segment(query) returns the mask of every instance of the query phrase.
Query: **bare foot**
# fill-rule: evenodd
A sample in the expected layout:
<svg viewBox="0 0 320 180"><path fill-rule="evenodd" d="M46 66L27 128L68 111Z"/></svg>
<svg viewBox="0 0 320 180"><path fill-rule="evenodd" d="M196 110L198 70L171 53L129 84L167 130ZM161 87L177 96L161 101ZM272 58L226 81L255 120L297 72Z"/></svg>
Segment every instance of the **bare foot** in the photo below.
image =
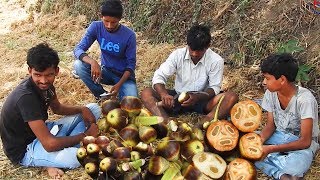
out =
<svg viewBox="0 0 320 180"><path fill-rule="evenodd" d="M48 167L46 168L48 173L50 177L50 178L55 179L61 179L61 178L64 173L61 169L53 167Z"/></svg>

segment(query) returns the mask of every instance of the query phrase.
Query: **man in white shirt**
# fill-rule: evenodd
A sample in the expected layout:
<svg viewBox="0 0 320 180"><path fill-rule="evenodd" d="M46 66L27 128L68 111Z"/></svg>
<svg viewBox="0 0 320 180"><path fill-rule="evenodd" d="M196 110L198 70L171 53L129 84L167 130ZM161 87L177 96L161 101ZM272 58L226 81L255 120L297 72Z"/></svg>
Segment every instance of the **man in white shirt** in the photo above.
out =
<svg viewBox="0 0 320 180"><path fill-rule="evenodd" d="M210 30L208 27L201 25L195 25L188 31L187 38L187 47L181 48L173 51L166 61L155 71L152 81L152 88L147 88L142 91L141 98L145 107L155 115L161 116L168 120L169 114L179 114L185 112L195 112L203 114L206 114L200 123L213 119L216 107L221 96L225 95L219 110L219 119L226 119L233 105L238 101L238 97L235 93L231 91L220 93L223 75L224 62L223 58L214 52L209 48L211 40ZM177 102L177 96L183 92L189 92L190 98L182 103L181 104ZM175 79L174 90L170 90L165 87L168 78L173 75L175 75ZM159 101L162 101L161 106L157 105Z"/></svg>

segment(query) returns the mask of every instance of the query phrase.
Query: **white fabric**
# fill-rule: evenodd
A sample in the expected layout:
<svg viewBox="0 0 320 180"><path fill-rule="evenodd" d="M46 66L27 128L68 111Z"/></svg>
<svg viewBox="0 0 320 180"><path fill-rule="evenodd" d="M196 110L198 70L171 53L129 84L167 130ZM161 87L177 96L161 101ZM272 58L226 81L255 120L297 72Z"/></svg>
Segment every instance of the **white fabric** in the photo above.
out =
<svg viewBox="0 0 320 180"><path fill-rule="evenodd" d="M187 47L183 47L185 48L180 48L172 52L165 62L155 71L152 81L153 86L158 83L162 84L166 84L167 80L170 76L175 74L175 84L174 88L178 94L179 93L189 91L203 91L208 88L210 88L214 90L216 94L219 94L222 82L223 74L224 62L223 58L208 48L201 60L196 64L193 63L190 57L189 52Z"/></svg>

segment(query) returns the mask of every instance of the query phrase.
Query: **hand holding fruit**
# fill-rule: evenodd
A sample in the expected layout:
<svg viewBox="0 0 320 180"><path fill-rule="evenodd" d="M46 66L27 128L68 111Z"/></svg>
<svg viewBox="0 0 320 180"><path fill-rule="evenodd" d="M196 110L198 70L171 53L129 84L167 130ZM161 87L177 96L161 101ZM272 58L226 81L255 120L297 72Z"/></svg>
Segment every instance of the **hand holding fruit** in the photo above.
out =
<svg viewBox="0 0 320 180"><path fill-rule="evenodd" d="M272 145L263 145L263 149L262 147L263 153L260 159L260 160L264 160L267 156L269 154L273 152L272 149Z"/></svg>
<svg viewBox="0 0 320 180"><path fill-rule="evenodd" d="M196 94L188 92L185 96L186 96L182 101L178 101L181 103L181 106L186 107L195 105L199 100L198 94ZM181 93L179 97L183 94Z"/></svg>

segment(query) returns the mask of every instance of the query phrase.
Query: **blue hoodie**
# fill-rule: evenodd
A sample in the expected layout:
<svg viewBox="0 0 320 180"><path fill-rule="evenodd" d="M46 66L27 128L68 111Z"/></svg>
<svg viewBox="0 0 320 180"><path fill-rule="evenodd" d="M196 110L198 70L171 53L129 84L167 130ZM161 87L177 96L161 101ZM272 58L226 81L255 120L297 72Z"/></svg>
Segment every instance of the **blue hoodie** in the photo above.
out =
<svg viewBox="0 0 320 180"><path fill-rule="evenodd" d="M131 72L131 77L134 77L134 73L136 66L136 36L133 30L121 24L119 28L116 32L111 33L106 30L102 21L93 21L89 26L85 34L77 45L74 50L74 54L77 59L80 59L80 56L86 53L86 52L94 42L96 39L100 45L101 55L101 65L115 71L118 75L122 75L127 70Z"/></svg>

